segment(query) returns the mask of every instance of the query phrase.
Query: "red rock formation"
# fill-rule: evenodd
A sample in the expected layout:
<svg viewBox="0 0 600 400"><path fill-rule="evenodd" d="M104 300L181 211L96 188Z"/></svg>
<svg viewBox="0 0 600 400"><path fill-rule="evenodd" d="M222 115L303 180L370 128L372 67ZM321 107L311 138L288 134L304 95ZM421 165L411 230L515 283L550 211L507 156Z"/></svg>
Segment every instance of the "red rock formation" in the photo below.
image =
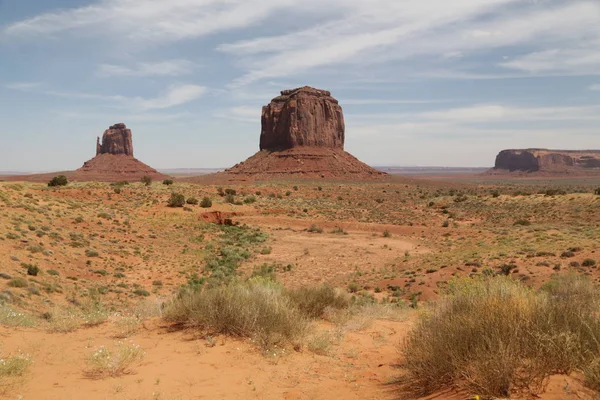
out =
<svg viewBox="0 0 600 400"><path fill-rule="evenodd" d="M166 178L166 176L157 172L157 171L133 157L132 132L123 123L119 123L112 126L104 132L101 143L98 137L96 147L96 156L90 160L86 161L82 167L76 170L72 178L74 180L107 181L138 180L145 176L149 176L156 180Z"/></svg>
<svg viewBox="0 0 600 400"><path fill-rule="evenodd" d="M267 179L271 177L331 178L354 179L358 180L380 178L387 174L376 170L361 162L351 155L344 151L345 127L342 109L337 100L331 96L330 92L305 86L297 89L285 90L262 109L260 144L260 151L245 161L225 171L225 175L237 179Z"/></svg>
<svg viewBox="0 0 600 400"><path fill-rule="evenodd" d="M343 150L345 127L342 109L335 98L331 97L330 92L305 86L301 88L282 91L280 96L273 99L269 105L262 107L262 129L260 139L260 150L282 150L301 146L334 148Z"/></svg>
<svg viewBox="0 0 600 400"><path fill-rule="evenodd" d="M504 150L500 152L496 158L495 168L490 173L514 172L529 173L558 174L581 174L600 173L600 150L583 150L579 151L573 150L524 149L516 150Z"/></svg>
<svg viewBox="0 0 600 400"><path fill-rule="evenodd" d="M97 139L97 148L96 155L103 154L111 154L116 155L123 154L129 156L133 156L132 134L130 129L127 129L125 123L119 123L112 126L104 132L102 139L102 144L100 144L100 138Z"/></svg>

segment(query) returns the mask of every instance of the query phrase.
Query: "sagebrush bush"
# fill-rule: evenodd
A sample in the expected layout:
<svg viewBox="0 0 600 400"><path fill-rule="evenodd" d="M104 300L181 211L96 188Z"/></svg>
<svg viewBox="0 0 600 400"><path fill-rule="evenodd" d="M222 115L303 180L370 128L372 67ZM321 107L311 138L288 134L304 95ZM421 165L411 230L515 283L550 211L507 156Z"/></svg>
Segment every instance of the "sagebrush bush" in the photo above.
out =
<svg viewBox="0 0 600 400"><path fill-rule="evenodd" d="M182 194L172 192L171 195L170 199L168 201L167 205L170 207L183 207L185 204L185 196Z"/></svg>
<svg viewBox="0 0 600 400"><path fill-rule="evenodd" d="M406 373L402 380L405 389L419 395L426 395L447 386L459 386L475 394L506 397L515 391L541 392L549 375L556 373L569 373L575 370L583 371L591 382L598 371L590 366L600 361L600 322L597 317L600 308L598 289L584 277L571 275L555 278L537 292L510 278L501 276L451 282L448 295L435 304L431 310L423 315L407 338L402 348Z"/></svg>
<svg viewBox="0 0 600 400"><path fill-rule="evenodd" d="M351 299L347 294L327 285L323 285L316 287L303 287L286 291L286 294L299 309L308 317L315 318L321 317L327 308L340 309L349 307L351 303Z"/></svg>
<svg viewBox="0 0 600 400"><path fill-rule="evenodd" d="M212 200L208 197L204 197L200 203L200 207L204 208L208 208L212 207Z"/></svg>
<svg viewBox="0 0 600 400"><path fill-rule="evenodd" d="M68 180L65 175L60 175L53 178L52 179L52 180L48 182L48 186L50 187L65 186L68 184Z"/></svg>
<svg viewBox="0 0 600 400"><path fill-rule="evenodd" d="M308 326L308 320L298 308L293 305L289 297L285 296L281 288L276 284L258 279L244 283L235 282L230 284L217 287L194 290L182 290L176 298L167 305L164 314L167 321L199 328L213 334L224 334L252 338L264 349L268 349L274 346L294 343L302 338L306 333Z"/></svg>

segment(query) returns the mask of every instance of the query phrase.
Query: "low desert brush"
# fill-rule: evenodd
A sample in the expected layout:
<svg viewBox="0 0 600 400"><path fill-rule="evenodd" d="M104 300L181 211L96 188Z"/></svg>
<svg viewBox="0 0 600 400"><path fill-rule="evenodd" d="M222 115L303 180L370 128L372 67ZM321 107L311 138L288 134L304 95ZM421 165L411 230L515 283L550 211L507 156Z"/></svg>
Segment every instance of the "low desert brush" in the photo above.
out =
<svg viewBox="0 0 600 400"><path fill-rule="evenodd" d="M224 334L252 338L265 350L278 346L298 342L305 334L310 323L303 313L293 304L291 299L283 294L281 287L272 281L254 279L244 283L236 282L223 286L184 290L165 308L165 317L167 321L199 328L212 334Z"/></svg>
<svg viewBox="0 0 600 400"><path fill-rule="evenodd" d="M566 275L554 279L539 291L534 291L513 278L501 276L471 280L467 279L450 282L448 295L437 302L431 309L424 312L403 345L404 366L407 372L402 380L406 389L418 395L426 395L448 386L458 386L479 395L507 397L514 391L537 393L543 390L549 376L558 373L584 372L590 387L599 383L600 370L597 366L600 361L600 321L597 317L600 307L598 288L582 276Z"/></svg>
<svg viewBox="0 0 600 400"><path fill-rule="evenodd" d="M343 292L327 285L323 285L318 287L304 287L286 291L286 294L297 307L307 316L311 318L317 318L323 315L324 311L328 308L341 309L349 307L351 301L350 296Z"/></svg>

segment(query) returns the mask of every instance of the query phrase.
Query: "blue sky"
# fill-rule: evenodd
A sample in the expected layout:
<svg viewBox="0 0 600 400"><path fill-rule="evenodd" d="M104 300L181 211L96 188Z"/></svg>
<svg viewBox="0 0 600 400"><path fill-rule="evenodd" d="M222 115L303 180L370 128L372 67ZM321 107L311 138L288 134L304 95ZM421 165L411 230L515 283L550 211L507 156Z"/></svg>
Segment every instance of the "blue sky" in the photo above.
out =
<svg viewBox="0 0 600 400"><path fill-rule="evenodd" d="M600 148L600 1L591 0L261 0L0 0L0 119L1 123L0 170L73 170L95 154L95 140L111 123L124 122L133 130L135 157L157 168L228 167L257 151L260 131L260 109L281 90L306 85L330 90L343 106L346 119L346 150L371 165L491 166L499 149L527 147L576 148Z"/></svg>

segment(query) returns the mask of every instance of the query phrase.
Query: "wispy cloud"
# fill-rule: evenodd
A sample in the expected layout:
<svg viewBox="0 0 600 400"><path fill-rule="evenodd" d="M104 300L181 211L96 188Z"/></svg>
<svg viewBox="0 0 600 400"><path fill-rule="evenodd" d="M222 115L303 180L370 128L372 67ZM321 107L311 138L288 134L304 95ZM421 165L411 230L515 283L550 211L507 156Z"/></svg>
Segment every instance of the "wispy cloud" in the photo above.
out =
<svg viewBox="0 0 600 400"><path fill-rule="evenodd" d="M9 83L5 85L6 88L16 90L21 90L23 91L33 89L38 87L42 84L38 82L12 82L14 83Z"/></svg>
<svg viewBox="0 0 600 400"><path fill-rule="evenodd" d="M129 67L127 66L107 64L103 64L98 67L97 74L102 77L141 77L164 76L178 76L191 73L195 64L187 60L168 60L154 63L138 63L134 66Z"/></svg>
<svg viewBox="0 0 600 400"><path fill-rule="evenodd" d="M590 86L589 89L593 91L600 91L600 84L594 84Z"/></svg>
<svg viewBox="0 0 600 400"><path fill-rule="evenodd" d="M453 63L495 48L509 48L513 46L525 46L544 49L549 45L569 45L584 40L590 44L600 39L600 4L586 0L574 0L567 3L544 2L539 4L512 0L495 0L491 1L471 0L452 1L424 0L418 3L376 0L362 5L357 3L341 17L304 30L277 36L262 37L219 45L216 50L238 57L249 72L234 81L234 86L244 85L262 79L290 76L313 69L336 65L368 66L403 59L433 57L439 62ZM579 59L572 63L591 67L600 50L585 46L590 60L581 59L582 54L571 54ZM514 60L502 65L517 67L525 67ZM548 71L572 72L573 68L556 68ZM407 73L421 73L425 71L408 71ZM577 73L586 72L578 67Z"/></svg>
<svg viewBox="0 0 600 400"><path fill-rule="evenodd" d="M143 111L155 109L165 109L181 105L195 100L199 98L207 92L207 87L191 84L170 85L165 92L159 96L151 98L147 98L139 96L135 97L130 97L119 95L106 95L94 93L87 93L45 89L34 92L40 94L65 98L87 100L95 100L104 101L109 106L114 106L114 103L118 103L122 107L127 107L134 110ZM33 87L20 85L6 85L13 90L30 91L38 86Z"/></svg>
<svg viewBox="0 0 600 400"><path fill-rule="evenodd" d="M13 38L60 34L65 32L81 30L98 35L117 35L125 39L141 42L166 42L203 36L217 32L249 26L262 20L278 10L294 4L292 0L282 0L275 2L268 0L230 0L226 1L214 0L178 0L160 1L138 0L101 0L91 5L43 14L8 25L4 30L4 34Z"/></svg>
<svg viewBox="0 0 600 400"><path fill-rule="evenodd" d="M243 106L238 106L236 107L232 107L225 110L221 110L216 112L214 116L218 118L229 119L237 121L252 123L256 123L260 122L261 112L261 107Z"/></svg>
<svg viewBox="0 0 600 400"><path fill-rule="evenodd" d="M600 47L595 46L586 48L572 49L555 49L532 53L501 64L502 66L525 71L532 73L558 73L575 74L600 75Z"/></svg>
<svg viewBox="0 0 600 400"><path fill-rule="evenodd" d="M168 108L187 103L197 99L207 92L206 87L190 84L185 85L171 85L163 95L155 98L147 99L138 97L134 99L137 107L145 110L154 109L161 109Z"/></svg>

